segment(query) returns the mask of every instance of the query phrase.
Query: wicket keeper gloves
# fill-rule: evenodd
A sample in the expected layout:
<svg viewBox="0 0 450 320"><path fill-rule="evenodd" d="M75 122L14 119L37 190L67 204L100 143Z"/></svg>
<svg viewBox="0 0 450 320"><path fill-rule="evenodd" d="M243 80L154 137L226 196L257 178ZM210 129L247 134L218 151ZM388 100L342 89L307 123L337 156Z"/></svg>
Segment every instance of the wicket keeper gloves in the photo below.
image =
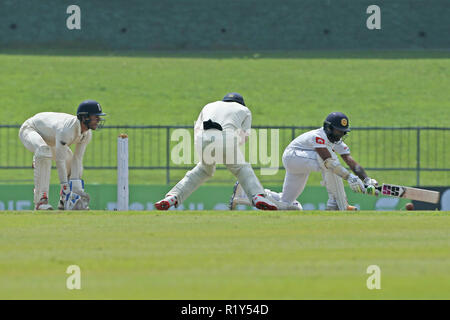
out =
<svg viewBox="0 0 450 320"><path fill-rule="evenodd" d="M70 187L68 183L62 183L61 186L60 194L60 198L58 206L58 210L64 210L66 200L67 200L70 194Z"/></svg>
<svg viewBox="0 0 450 320"><path fill-rule="evenodd" d="M84 181L80 179L69 180L69 183L62 184L61 195L61 199L64 203L64 210L89 210L88 204L89 205L90 198L88 194L84 192ZM69 187L69 191L67 194L67 184Z"/></svg>
<svg viewBox="0 0 450 320"><path fill-rule="evenodd" d="M347 180L351 189L355 192L359 193L363 193L365 192L365 188L364 184L359 177L351 173L350 173Z"/></svg>

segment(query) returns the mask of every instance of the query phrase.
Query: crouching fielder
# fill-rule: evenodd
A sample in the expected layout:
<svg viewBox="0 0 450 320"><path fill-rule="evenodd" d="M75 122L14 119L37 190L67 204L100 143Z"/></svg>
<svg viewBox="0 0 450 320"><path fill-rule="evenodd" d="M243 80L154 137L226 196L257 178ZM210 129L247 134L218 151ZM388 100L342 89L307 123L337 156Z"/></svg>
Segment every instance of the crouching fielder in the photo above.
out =
<svg viewBox="0 0 450 320"><path fill-rule="evenodd" d="M326 187L329 196L327 204L327 210L357 210L348 204L344 188L343 179L347 181L354 192L365 193L365 186L371 185L377 186L379 182L368 177L363 168L351 157L349 148L341 139L350 131L349 121L346 115L340 112L333 112L327 116L322 128L304 133L291 142L285 150L282 159L286 172L282 193L278 193L266 190L267 194L273 199L283 203L277 207L287 210L301 210L301 205L295 200L303 191L310 173L314 171L322 171L323 183ZM236 204L247 204L239 194L239 187L235 186L229 207L233 210ZM351 173L341 165L336 153L338 153L355 174Z"/></svg>
<svg viewBox="0 0 450 320"><path fill-rule="evenodd" d="M245 143L250 133L251 125L251 112L245 105L243 97L237 93L229 93L223 99L206 105L202 110L196 122L194 129L194 141L196 152L200 156L200 160L196 167L186 173L185 177L170 190L164 199L156 203L155 207L159 210L166 210L173 206L177 207L202 184L214 175L216 164L223 163L230 170L240 183L247 197L252 201L252 205L263 210L277 210L276 206L265 197L264 191L250 164L245 162L239 146Z"/></svg>
<svg viewBox="0 0 450 320"><path fill-rule="evenodd" d="M63 113L47 112L39 113L25 121L21 127L19 133L20 139L26 148L34 153L33 161L34 175L34 198L35 210L53 210L49 202L49 189L52 160L55 160L61 187L60 198L58 209L63 210L88 209L89 197L84 191L84 183L81 179L83 170L82 162L86 147L92 137L91 131L101 127L103 113L99 103L89 99L80 104L77 111L77 116ZM69 147L72 143L76 145L74 154Z"/></svg>

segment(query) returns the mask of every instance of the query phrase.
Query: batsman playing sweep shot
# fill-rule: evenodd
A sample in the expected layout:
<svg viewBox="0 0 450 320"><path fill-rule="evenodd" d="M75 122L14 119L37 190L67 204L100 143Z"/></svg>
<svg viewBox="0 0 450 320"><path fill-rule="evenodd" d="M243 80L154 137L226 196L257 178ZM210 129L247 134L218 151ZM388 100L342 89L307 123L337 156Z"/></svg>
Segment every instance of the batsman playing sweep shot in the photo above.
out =
<svg viewBox="0 0 450 320"><path fill-rule="evenodd" d="M194 129L194 142L197 154L200 156L200 160L194 168L186 173L185 177L170 190L164 199L156 203L155 207L159 210L167 210L172 206L177 207L203 183L214 175L217 163L224 163L238 180L247 196L255 207L264 210L277 210L277 206L265 197L264 190L249 163L245 162L239 146L246 142L250 133L251 125L251 112L245 105L243 97L237 93L229 93L223 99L206 105L202 110L196 122Z"/></svg>
<svg viewBox="0 0 450 320"><path fill-rule="evenodd" d="M322 172L323 183L328 192L327 210L357 210L354 206L349 206L344 188L343 180L347 180L351 189L355 192L364 193L369 186L378 186L377 180L369 178L364 169L351 157L349 147L341 140L350 130L348 117L340 112L332 112L326 118L322 128L306 132L295 139L288 145L283 154L282 160L286 171L282 193L265 190L267 195L275 202L280 201L279 209L290 210L302 210L301 204L296 200L304 189L310 173L314 171ZM248 204L248 199L242 194L239 183L236 183L230 202L230 209L234 209L237 204ZM355 174L351 173L341 165L336 153L340 155L344 161Z"/></svg>
<svg viewBox="0 0 450 320"><path fill-rule="evenodd" d="M92 137L92 131L101 127L104 120L101 116L105 116L98 101L86 100L79 105L76 116L64 113L47 112L39 113L25 121L21 127L19 133L20 139L26 148L34 154L33 160L34 176L34 198L35 210L54 210L49 203L49 189L52 160L55 160L61 187L60 198L58 210L71 210L88 209L89 197L84 191L84 183L81 179L83 171L83 158L86 147ZM72 143L76 145L74 154L69 147Z"/></svg>

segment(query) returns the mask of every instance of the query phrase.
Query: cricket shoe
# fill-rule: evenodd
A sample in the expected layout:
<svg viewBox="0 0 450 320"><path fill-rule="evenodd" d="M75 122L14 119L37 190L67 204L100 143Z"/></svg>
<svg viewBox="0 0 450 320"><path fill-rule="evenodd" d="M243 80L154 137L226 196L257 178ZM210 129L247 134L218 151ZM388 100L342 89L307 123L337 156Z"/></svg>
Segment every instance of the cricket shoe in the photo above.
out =
<svg viewBox="0 0 450 320"><path fill-rule="evenodd" d="M53 210L53 208L48 202L48 198L46 194L44 192L44 194L36 205L35 208L35 210Z"/></svg>
<svg viewBox="0 0 450 320"><path fill-rule="evenodd" d="M167 210L172 206L177 205L177 197L175 196L169 196L164 199L159 201L160 202L155 203L155 208L156 206L157 210Z"/></svg>
<svg viewBox="0 0 450 320"><path fill-rule="evenodd" d="M269 200L262 194L258 194L260 195L256 195L252 198L255 207L261 210L278 210L277 206Z"/></svg>

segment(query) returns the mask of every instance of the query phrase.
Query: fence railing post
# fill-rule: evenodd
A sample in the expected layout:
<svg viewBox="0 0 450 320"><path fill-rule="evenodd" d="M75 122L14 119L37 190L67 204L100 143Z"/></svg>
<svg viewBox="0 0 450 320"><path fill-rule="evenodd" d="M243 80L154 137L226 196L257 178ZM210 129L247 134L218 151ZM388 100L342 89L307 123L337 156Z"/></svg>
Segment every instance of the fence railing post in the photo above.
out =
<svg viewBox="0 0 450 320"><path fill-rule="evenodd" d="M416 185L421 186L422 181L421 172L450 172L446 155L445 144L443 150L439 150L436 131L450 133L450 127L441 127L435 128L419 126L415 127L354 127L355 131L380 130L408 130L408 150L412 151L414 147L414 137L416 141L416 165L414 165L414 154L408 152L406 161L402 161L403 153L400 158L396 158L396 153L388 152L390 148L383 147L384 153L380 154L381 158L375 156L375 165L368 170L385 171L404 171L408 173L404 183L411 183L412 175L416 171ZM166 171L166 184L171 184L171 170L182 169L171 163L171 129L182 128L192 128L188 126L162 126L158 125L140 126L125 126L107 126L103 129L116 131L125 129L133 131L135 137L130 145L130 169L159 170L160 176ZM19 169L30 169L28 163L32 156L21 143L18 136L19 125L0 125L0 147L0 170ZM105 136L110 136L108 131L104 136L96 135L88 149L84 168L89 169L115 169L112 151L114 140L105 140ZM286 134L283 133L283 141L290 136L293 141L297 134L317 127L305 126L255 126L254 129L279 129L286 130ZM142 150L137 149L139 143L144 146L145 136L141 135L140 141L137 133L138 129L157 129L157 136L155 140L151 135L147 146L149 148L147 159ZM354 150L366 150L365 145L370 149L369 143L373 140L371 135L367 134L367 143L360 137L353 142L360 147ZM154 152L157 152L155 166L151 163ZM427 185L430 179L426 173L423 181ZM162 135L166 134L165 147ZM141 164L136 160L140 153ZM404 144L400 143L400 150L404 149ZM163 158L165 149L166 159L165 164ZM151 161L149 165L144 165L147 160ZM422 144L422 130L425 136ZM109 142L109 146L99 147L105 144ZM442 157L442 166L440 161L438 157ZM387 146L388 140L382 144ZM156 142L157 149L152 144ZM425 155L420 155L423 149ZM369 160L371 155L365 155ZM227 169L222 166L217 169ZM99 148L99 152L92 151ZM413 136L416 130L416 137ZM400 166L395 165L400 162ZM280 169L284 169L281 165Z"/></svg>
<svg viewBox="0 0 450 320"><path fill-rule="evenodd" d="M420 172L421 168L420 159L420 136L421 128L419 127L416 132L417 134L417 145L416 164L416 185L419 186L420 186Z"/></svg>
<svg viewBox="0 0 450 320"><path fill-rule="evenodd" d="M166 184L170 184L170 128L168 127L166 127Z"/></svg>

